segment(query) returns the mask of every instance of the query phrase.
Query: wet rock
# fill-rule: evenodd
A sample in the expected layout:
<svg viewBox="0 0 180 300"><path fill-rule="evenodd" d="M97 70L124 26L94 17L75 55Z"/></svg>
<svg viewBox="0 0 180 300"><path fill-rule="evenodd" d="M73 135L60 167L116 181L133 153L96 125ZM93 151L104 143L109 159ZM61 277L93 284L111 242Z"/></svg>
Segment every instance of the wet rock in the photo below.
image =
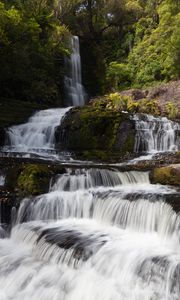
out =
<svg viewBox="0 0 180 300"><path fill-rule="evenodd" d="M5 130L4 128L0 127L0 147L4 146L5 142L6 135Z"/></svg>
<svg viewBox="0 0 180 300"><path fill-rule="evenodd" d="M17 186L21 195L23 196L34 195L38 195L42 193L48 192L49 189L50 173L48 166L36 165L31 164L26 166L22 169L17 181Z"/></svg>
<svg viewBox="0 0 180 300"><path fill-rule="evenodd" d="M134 121L129 119L129 114L122 113L122 112L104 109L101 106L97 108L90 105L82 108L76 108L70 111L64 119L60 127L57 127L55 136L57 149L60 148L64 150L72 151L75 153L82 153L84 154L88 152L88 159L94 159L106 157L106 153L113 156L116 152L116 157L127 158L128 154L132 154L134 149L135 131Z"/></svg>
<svg viewBox="0 0 180 300"><path fill-rule="evenodd" d="M148 100L156 99L158 102L161 108L161 110L164 110L164 107L169 101L173 103L178 110L179 111L178 116L180 113L180 100L179 102L180 96L180 80L176 80L178 81L173 81L166 84L162 84L162 85L156 87L152 87L144 89L134 89L126 90L119 93L122 95L126 95L131 97L135 100L139 100L144 98Z"/></svg>
<svg viewBox="0 0 180 300"><path fill-rule="evenodd" d="M4 187L1 187L0 190L0 204L1 222L3 224L9 224L11 223L11 219L12 207L18 207L17 196L16 192L14 191L12 191Z"/></svg>
<svg viewBox="0 0 180 300"><path fill-rule="evenodd" d="M154 183L158 183L166 185L171 185L180 186L180 164L172 164L174 165L169 165L164 167L156 168L153 170L151 176L153 184Z"/></svg>

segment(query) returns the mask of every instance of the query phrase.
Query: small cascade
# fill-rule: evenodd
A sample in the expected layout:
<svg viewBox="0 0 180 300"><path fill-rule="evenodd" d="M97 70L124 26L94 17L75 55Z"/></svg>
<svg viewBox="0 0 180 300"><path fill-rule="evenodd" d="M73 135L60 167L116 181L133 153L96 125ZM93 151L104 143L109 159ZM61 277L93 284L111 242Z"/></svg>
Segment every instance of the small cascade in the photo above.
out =
<svg viewBox="0 0 180 300"><path fill-rule="evenodd" d="M36 153L48 150L54 150L54 135L56 127L60 124L63 118L70 108L63 108L59 109L49 109L36 112L28 121L27 123L11 127L7 129L7 143L6 148L11 151L22 152L34 152Z"/></svg>
<svg viewBox="0 0 180 300"><path fill-rule="evenodd" d="M102 186L103 187L114 187L120 185L143 184L149 184L149 176L148 172L138 172L134 171L126 172L118 172L114 170L96 169L88 169L90 170L82 169L77 169L73 170L68 168L67 173L60 175L55 183L50 189L50 191L57 191L55 190L64 191L72 191L83 190Z"/></svg>
<svg viewBox="0 0 180 300"><path fill-rule="evenodd" d="M122 218L126 218L126 214L128 211L136 213L135 207L142 207L144 202L144 212L140 211L144 217L149 211L146 206L146 203L150 205L146 199L149 199L153 203L159 193L164 194L171 193L172 189L167 188L157 185L151 185L149 181L149 172L121 172L114 170L97 169L83 170L78 170L74 171L69 169L67 173L59 176L56 180L54 184L51 184L49 193L37 197L33 200L28 198L23 201L20 207L17 218L17 223L35 220L54 220L70 218L86 218L99 219L104 222L108 222L117 224L121 223ZM132 202L134 201L139 199L139 202Z"/></svg>
<svg viewBox="0 0 180 300"><path fill-rule="evenodd" d="M159 117L157 118L151 115L136 114L134 117L136 129L135 152L147 152L154 153L152 152L173 151L177 151L180 147L180 138L179 134L180 130L180 126L179 124L167 119L166 117Z"/></svg>
<svg viewBox="0 0 180 300"><path fill-rule="evenodd" d="M76 35L71 38L71 43L72 53L70 59L67 59L67 66L69 70L69 76L65 76L65 88L67 93L68 103L69 105L74 106L83 106L85 103L85 99L86 97L83 85L82 86L81 71L81 62L79 44L79 39Z"/></svg>

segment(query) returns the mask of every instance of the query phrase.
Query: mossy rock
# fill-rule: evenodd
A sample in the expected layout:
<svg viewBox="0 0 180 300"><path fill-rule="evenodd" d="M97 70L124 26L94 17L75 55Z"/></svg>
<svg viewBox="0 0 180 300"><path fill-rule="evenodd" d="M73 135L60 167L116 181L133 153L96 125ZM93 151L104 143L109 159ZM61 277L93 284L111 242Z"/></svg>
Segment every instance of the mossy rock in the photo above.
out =
<svg viewBox="0 0 180 300"><path fill-rule="evenodd" d="M151 178L152 176L152 182L154 183L158 183L168 185L173 185L177 186L180 185L180 164L172 164L174 165L169 165L164 167L156 168L152 171Z"/></svg>
<svg viewBox="0 0 180 300"><path fill-rule="evenodd" d="M38 195L42 193L48 192L50 179L51 177L51 173L48 166L42 165L32 164L24 167L21 172L19 176L17 181L17 185L19 190L19 193L23 196L34 195Z"/></svg>
<svg viewBox="0 0 180 300"><path fill-rule="evenodd" d="M88 155L89 159L94 158L95 151L98 155L98 153L107 152L107 153L118 152L120 157L127 156L127 153L133 153L134 146L135 134L134 121L130 120L129 114L127 114L117 111L105 109L100 105L98 106L88 105L84 107L72 109L66 116L63 121L60 127L57 128L56 135L56 146L62 148L60 149L76 152L88 151ZM93 154L91 157L91 153Z"/></svg>

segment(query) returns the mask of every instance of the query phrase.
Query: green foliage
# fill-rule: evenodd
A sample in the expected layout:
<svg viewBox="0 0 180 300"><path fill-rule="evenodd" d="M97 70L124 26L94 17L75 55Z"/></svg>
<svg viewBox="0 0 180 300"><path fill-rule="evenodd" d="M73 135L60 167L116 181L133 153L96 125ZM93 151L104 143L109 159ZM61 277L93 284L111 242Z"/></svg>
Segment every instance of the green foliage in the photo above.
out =
<svg viewBox="0 0 180 300"><path fill-rule="evenodd" d="M120 89L122 87L130 86L131 78L130 72L127 65L121 63L115 62L111 62L108 67L107 70L107 80L109 81L110 85L116 89Z"/></svg>
<svg viewBox="0 0 180 300"><path fill-rule="evenodd" d="M53 6L48 0L38 1L27 0L26 2L20 0L11 2L14 4L0 2L0 63L1 67L0 72L1 94L3 97L42 102L53 101L60 99L61 85L60 79L63 71L62 66L63 56L69 53L67 46L67 40L69 36L69 32L66 26L61 24L55 17L53 10Z"/></svg>
<svg viewBox="0 0 180 300"><path fill-rule="evenodd" d="M133 87L139 87L151 85L180 78L180 0L165 0L161 1L155 0L76 0L25 0L0 0L0 73L1 93L3 97L46 102L50 99L53 103L61 98L63 87L63 57L70 54L68 47L68 41L70 33L80 36L83 79L86 88L90 96L104 93L108 90L116 91ZM130 109L138 109L138 104L130 103Z"/></svg>
<svg viewBox="0 0 180 300"><path fill-rule="evenodd" d="M127 110L128 108L128 104L131 100L131 98L127 96L122 96L118 93L113 93L109 95L109 98L111 102L112 107L118 110Z"/></svg>
<svg viewBox="0 0 180 300"><path fill-rule="evenodd" d="M178 78L180 74L179 65L177 62L180 57L180 41L178 33L179 31L180 16L178 4L176 5L170 1L166 0L161 3L154 11L159 20L158 24L154 22L153 18L146 23L144 19L140 19L136 26L135 39L136 43L132 51L129 56L128 61L134 80L134 85L140 86L152 84L157 81L167 81Z"/></svg>
<svg viewBox="0 0 180 300"><path fill-rule="evenodd" d="M139 107L138 112L141 113L145 113L155 115L159 115L160 113L160 109L157 101L156 100L152 100L142 99L138 101Z"/></svg>
<svg viewBox="0 0 180 300"><path fill-rule="evenodd" d="M160 115L160 108L157 101L155 99L153 100L142 99L137 101L135 100L133 100L131 96L123 95L120 94L116 92L117 93L112 93L106 97L106 104L105 106L105 101L103 101L103 104L105 108L109 109L118 110L122 111L123 110L132 113L144 113L156 115Z"/></svg>
<svg viewBox="0 0 180 300"><path fill-rule="evenodd" d="M42 193L48 191L49 181L50 180L49 175L49 170L48 166L44 166L32 164L33 165L28 165L24 167L24 168L21 172L18 178L17 184L21 194L24 196L33 195L37 195Z"/></svg>
<svg viewBox="0 0 180 300"><path fill-rule="evenodd" d="M162 1L152 0L145 1L141 0L121 1L121 5L117 9L117 14L113 15L112 10L110 13L110 7L115 6L114 2L104 7L101 11L102 15L107 9L111 18L116 18L116 22L106 21L106 29L101 37L96 35L96 40L98 36L98 42L104 54L104 62L107 62L106 67L106 81L107 89L117 90L131 87L139 87L153 85L159 82L168 81L179 78L180 74L180 26L180 0L175 1L167 0ZM97 26L94 17L93 22L94 28ZM88 35L84 31L82 35ZM105 25L103 20L101 26ZM94 34L98 31L94 30Z"/></svg>
<svg viewBox="0 0 180 300"><path fill-rule="evenodd" d="M178 113L178 109L175 107L174 103L170 102L168 102L165 107L165 114L171 119L177 118L176 117Z"/></svg>
<svg viewBox="0 0 180 300"><path fill-rule="evenodd" d="M136 101L134 101L131 99L130 99L127 104L127 110L131 113L135 113L139 112L140 104L139 106L140 103Z"/></svg>

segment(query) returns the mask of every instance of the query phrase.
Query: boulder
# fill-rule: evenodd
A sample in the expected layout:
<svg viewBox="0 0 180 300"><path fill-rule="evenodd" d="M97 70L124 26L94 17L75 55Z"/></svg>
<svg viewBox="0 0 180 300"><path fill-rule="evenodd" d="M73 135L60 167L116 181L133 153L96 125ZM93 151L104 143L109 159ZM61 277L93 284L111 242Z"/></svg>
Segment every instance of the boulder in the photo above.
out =
<svg viewBox="0 0 180 300"><path fill-rule="evenodd" d="M152 183L160 183L160 184L180 186L180 164L174 164L166 166L157 168L156 168L152 171L151 175L152 181Z"/></svg>
<svg viewBox="0 0 180 300"><path fill-rule="evenodd" d="M116 157L126 158L133 153L134 148L135 130L134 121L130 119L129 114L112 110L94 107L89 105L82 108L76 108L71 110L64 119L60 127L57 128L55 136L56 142L56 148L61 150L72 151L76 153L87 154L89 159L101 158L106 160L106 156L111 161L111 156L115 155Z"/></svg>

